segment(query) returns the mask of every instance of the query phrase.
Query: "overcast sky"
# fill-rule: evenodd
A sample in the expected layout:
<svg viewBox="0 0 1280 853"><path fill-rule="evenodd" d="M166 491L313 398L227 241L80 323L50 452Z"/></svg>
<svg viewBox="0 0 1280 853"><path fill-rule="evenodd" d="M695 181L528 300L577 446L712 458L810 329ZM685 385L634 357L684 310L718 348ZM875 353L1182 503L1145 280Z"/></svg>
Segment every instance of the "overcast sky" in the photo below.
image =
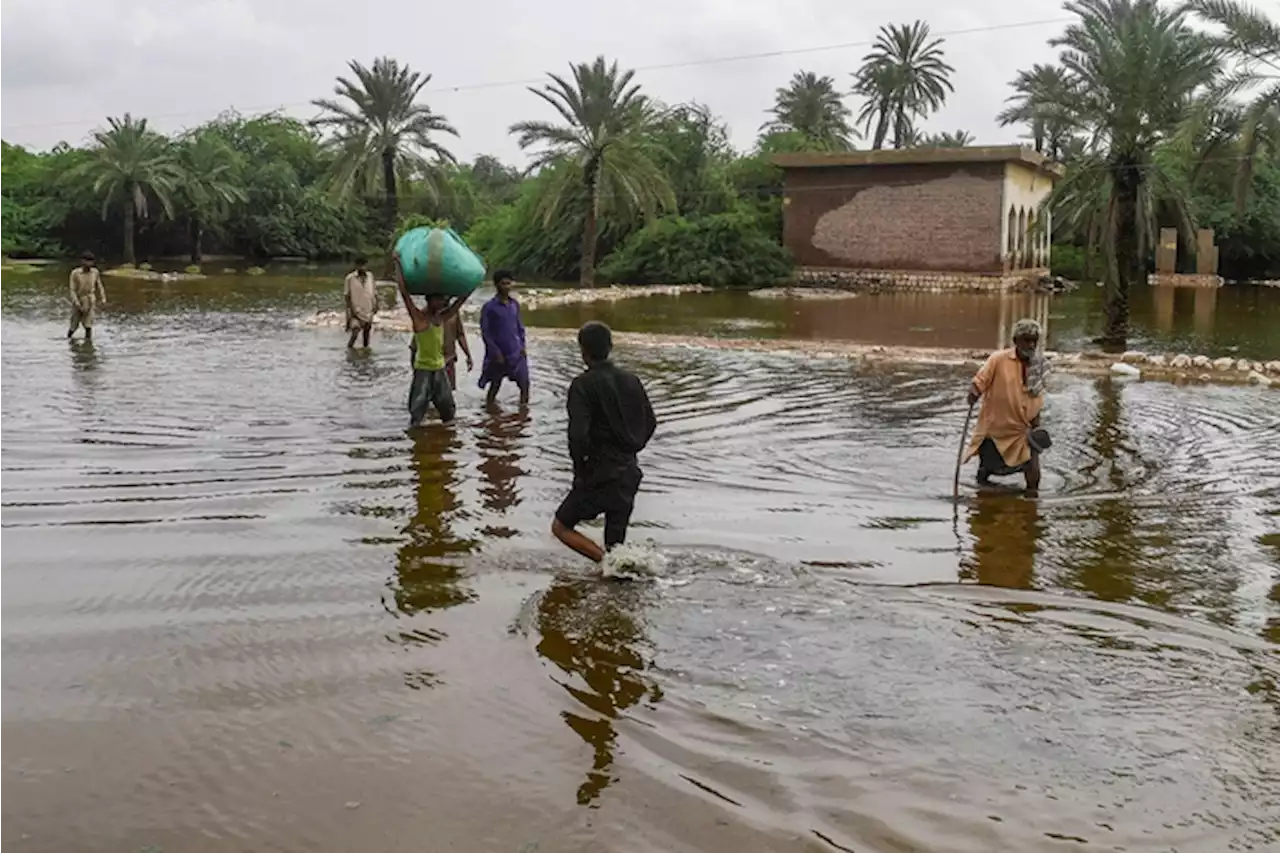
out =
<svg viewBox="0 0 1280 853"><path fill-rule="evenodd" d="M944 109L924 124L927 131L966 129L984 144L1017 142L1020 128L999 128L994 120L1016 71L1055 57L1046 40L1061 32L1066 15L1058 0L967 0L963 3L938 0L645 0L568 0L467 2L281 0L3 0L0 120L4 140L44 149L62 140L77 145L108 116L132 112L166 133L196 125L231 107L247 113L279 107L303 119L315 114L308 101L328 95L349 58L368 64L386 54L434 76L423 97L462 134L448 145L463 160L485 152L516 163L523 159L507 128L515 120L553 116L525 87L525 83L601 53L635 69L646 92L669 103L701 100L728 122L736 146L749 148L777 89L798 69L832 75L844 90L880 24L925 19L937 34L1030 22L1051 23L947 36L945 47L956 91ZM649 66L771 52L795 51L786 55L645 70Z"/></svg>

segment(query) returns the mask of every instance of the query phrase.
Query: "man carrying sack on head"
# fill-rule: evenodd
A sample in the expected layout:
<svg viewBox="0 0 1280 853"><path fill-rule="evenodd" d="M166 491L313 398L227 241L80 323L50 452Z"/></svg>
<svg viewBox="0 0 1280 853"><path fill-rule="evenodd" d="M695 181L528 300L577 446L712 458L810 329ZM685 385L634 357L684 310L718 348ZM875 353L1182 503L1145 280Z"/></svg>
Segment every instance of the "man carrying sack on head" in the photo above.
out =
<svg viewBox="0 0 1280 853"><path fill-rule="evenodd" d="M977 455L979 459L978 484L988 485L991 477L1023 473L1028 494L1037 493L1041 477L1039 455L1052 445L1048 433L1039 426L1044 397L1047 362L1039 348L1041 329L1036 320L1022 319L1013 328L1013 346L992 354L974 377L968 395L969 406L983 400L977 425L964 460Z"/></svg>

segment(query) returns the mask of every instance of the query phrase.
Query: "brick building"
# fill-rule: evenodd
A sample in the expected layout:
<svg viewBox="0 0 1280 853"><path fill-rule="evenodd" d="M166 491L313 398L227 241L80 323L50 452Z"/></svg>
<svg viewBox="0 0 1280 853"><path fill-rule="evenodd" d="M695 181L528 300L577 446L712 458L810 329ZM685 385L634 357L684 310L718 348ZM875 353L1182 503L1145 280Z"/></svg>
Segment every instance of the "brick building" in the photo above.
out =
<svg viewBox="0 0 1280 853"><path fill-rule="evenodd" d="M784 242L800 268L798 279L806 282L855 286L867 284L908 289L1014 289L1048 272L1050 229L1036 227L1039 207L1063 172L1061 167L1034 151L1017 146L936 148L777 155L773 161L784 170Z"/></svg>

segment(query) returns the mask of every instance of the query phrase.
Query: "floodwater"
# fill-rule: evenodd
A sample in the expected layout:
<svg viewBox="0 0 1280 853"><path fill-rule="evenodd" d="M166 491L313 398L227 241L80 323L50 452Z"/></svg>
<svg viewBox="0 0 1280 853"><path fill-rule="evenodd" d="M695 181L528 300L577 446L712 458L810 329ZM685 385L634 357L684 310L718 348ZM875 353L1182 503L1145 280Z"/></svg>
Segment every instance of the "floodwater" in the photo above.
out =
<svg viewBox="0 0 1280 853"><path fill-rule="evenodd" d="M979 294L883 293L836 300L784 300L759 298L744 291L724 291L675 297L657 296L608 304L567 305L532 312L530 322L572 327L597 317L624 331L762 338L848 340L870 344L933 347L990 348L1006 345L1012 324L1022 317L1035 317L1047 328L1047 346L1069 352L1086 348L1105 326L1101 289L1089 288L1058 295L1013 294L1002 297ZM1280 288L1242 285L1218 289L1158 287L1136 288L1132 295L1132 347L1150 352L1171 352L1266 359L1280 354Z"/></svg>
<svg viewBox="0 0 1280 853"><path fill-rule="evenodd" d="M535 383L530 411L484 411L481 391L466 381L456 427L404 432L407 355L403 335L375 334L372 353L346 353L341 331L298 326L297 317L336 300L303 280L206 282L194 289L107 282L113 302L92 346L64 341L60 278L6 278L3 291L3 844L16 851L432 850L557 851L837 851L1276 850L1280 840L1280 407L1274 391L1054 377L1044 420L1055 436L1040 500L950 490L967 374L940 368L876 367L734 351L625 346L616 357L645 378L662 426L648 451L631 541L653 540L669 562L656 583L604 581L549 539L549 520L568 483L563 389L580 366L571 344L534 337L530 345ZM595 307L612 321L651 309L641 300Z"/></svg>

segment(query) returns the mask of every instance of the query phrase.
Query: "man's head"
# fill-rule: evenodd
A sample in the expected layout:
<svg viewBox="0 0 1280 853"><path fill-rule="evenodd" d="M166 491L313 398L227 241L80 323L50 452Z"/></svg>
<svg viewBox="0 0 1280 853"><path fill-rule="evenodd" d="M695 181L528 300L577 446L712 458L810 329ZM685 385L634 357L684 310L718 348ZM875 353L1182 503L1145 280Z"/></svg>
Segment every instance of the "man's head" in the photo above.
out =
<svg viewBox="0 0 1280 853"><path fill-rule="evenodd" d="M362 274L367 271L368 263L368 259L363 256L356 256L354 263L355 269L357 272Z"/></svg>
<svg viewBox="0 0 1280 853"><path fill-rule="evenodd" d="M493 278L494 286L500 296L505 298L509 295L515 280L510 270L502 269L494 271Z"/></svg>
<svg viewBox="0 0 1280 853"><path fill-rule="evenodd" d="M588 366L608 360L612 347L612 334L610 329L606 324L596 321L590 321L581 327L578 334L578 339L583 360Z"/></svg>
<svg viewBox="0 0 1280 853"><path fill-rule="evenodd" d="M81 265L82 269L87 270L91 268L95 261L95 257L92 252L86 251L81 255Z"/></svg>
<svg viewBox="0 0 1280 853"><path fill-rule="evenodd" d="M447 301L445 296L438 294L434 294L426 296L426 304L427 310L431 313L437 313L443 310L447 306Z"/></svg>
<svg viewBox="0 0 1280 853"><path fill-rule="evenodd" d="M1012 335L1013 343L1018 356L1022 361L1029 361L1038 349L1041 335L1041 329L1039 323L1032 319L1021 319L1014 324Z"/></svg>

